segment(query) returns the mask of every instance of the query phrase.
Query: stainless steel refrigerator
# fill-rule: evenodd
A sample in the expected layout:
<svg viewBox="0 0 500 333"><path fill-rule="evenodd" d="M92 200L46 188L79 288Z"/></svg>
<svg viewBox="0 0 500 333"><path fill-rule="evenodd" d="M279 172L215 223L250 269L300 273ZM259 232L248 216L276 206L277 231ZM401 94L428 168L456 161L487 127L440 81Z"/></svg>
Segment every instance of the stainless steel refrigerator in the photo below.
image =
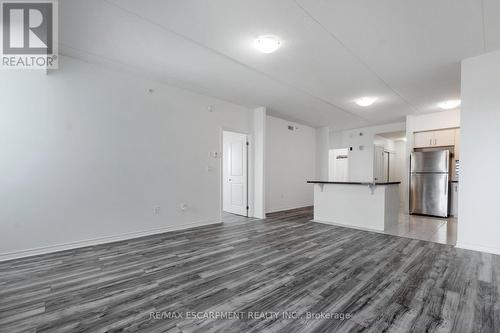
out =
<svg viewBox="0 0 500 333"><path fill-rule="evenodd" d="M411 153L410 200L410 213L443 217L448 217L449 191L449 180L450 152L447 150L438 150L434 151L422 151Z"/></svg>

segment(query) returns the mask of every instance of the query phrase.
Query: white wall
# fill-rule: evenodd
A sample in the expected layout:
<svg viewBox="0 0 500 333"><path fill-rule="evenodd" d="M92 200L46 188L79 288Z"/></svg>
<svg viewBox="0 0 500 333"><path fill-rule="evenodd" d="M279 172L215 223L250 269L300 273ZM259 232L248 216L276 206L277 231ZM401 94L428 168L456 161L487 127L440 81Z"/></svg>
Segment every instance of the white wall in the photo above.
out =
<svg viewBox="0 0 500 333"><path fill-rule="evenodd" d="M374 154L373 147L376 134L399 131L403 131L405 128L405 123L394 123L384 125L369 127L330 133L330 149L346 148L353 147L352 151L349 151L349 177L351 181L364 181L369 182L373 181L374 159ZM361 145L363 149L359 149Z"/></svg>
<svg viewBox="0 0 500 333"><path fill-rule="evenodd" d="M433 130L438 130L442 129L460 127L460 109L454 109L456 110L445 111L426 114L416 115L411 115L407 116L407 125L410 130L411 128L412 134L415 132Z"/></svg>
<svg viewBox="0 0 500 333"><path fill-rule="evenodd" d="M267 116L266 129L266 208L267 212L279 211L289 209L313 205L313 186L305 181L314 179L315 175L315 163L316 151L315 147L316 135L316 129L304 125L291 122L270 116ZM298 127L299 128L291 132L288 128L289 125Z"/></svg>
<svg viewBox="0 0 500 333"><path fill-rule="evenodd" d="M500 179L498 175L500 163L500 62L500 50L477 57L462 61L462 83L461 92L462 104L460 169L459 198L459 210L458 233L457 246L477 250L500 254L500 211L498 207L499 199Z"/></svg>
<svg viewBox="0 0 500 333"><path fill-rule="evenodd" d="M316 143L315 141L316 149L316 167L315 178L318 180L328 180L329 160L330 127L321 127L316 129Z"/></svg>
<svg viewBox="0 0 500 333"><path fill-rule="evenodd" d="M374 138L374 144L379 146L384 147L385 152L386 151L393 152L395 151L395 143L393 140L389 139L386 138L379 135L375 135Z"/></svg>
<svg viewBox="0 0 500 333"><path fill-rule="evenodd" d="M0 190L0 254L95 239L105 240L112 236L145 231L182 228L190 225L220 221L220 160L209 157L209 152L220 151L221 128L225 127L243 132L250 132L252 117L251 110L233 104L121 73L111 71L62 56L59 70L46 74L29 71L1 71L0 80ZM181 203L188 204L185 213L180 209ZM160 215L154 215L155 206L160 206ZM209 105L213 105L213 113L206 110Z"/></svg>

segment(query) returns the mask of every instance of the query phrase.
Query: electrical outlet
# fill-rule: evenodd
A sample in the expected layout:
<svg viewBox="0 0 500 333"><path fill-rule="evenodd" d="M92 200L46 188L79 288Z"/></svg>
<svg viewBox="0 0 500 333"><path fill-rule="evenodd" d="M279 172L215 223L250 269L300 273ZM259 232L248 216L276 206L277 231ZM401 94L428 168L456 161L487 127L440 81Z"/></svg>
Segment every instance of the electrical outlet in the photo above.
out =
<svg viewBox="0 0 500 333"><path fill-rule="evenodd" d="M161 210L160 206L155 206L154 209L154 215L156 216L160 215Z"/></svg>
<svg viewBox="0 0 500 333"><path fill-rule="evenodd" d="M183 212L187 210L187 204L185 203L181 203L180 208L182 212L183 210Z"/></svg>

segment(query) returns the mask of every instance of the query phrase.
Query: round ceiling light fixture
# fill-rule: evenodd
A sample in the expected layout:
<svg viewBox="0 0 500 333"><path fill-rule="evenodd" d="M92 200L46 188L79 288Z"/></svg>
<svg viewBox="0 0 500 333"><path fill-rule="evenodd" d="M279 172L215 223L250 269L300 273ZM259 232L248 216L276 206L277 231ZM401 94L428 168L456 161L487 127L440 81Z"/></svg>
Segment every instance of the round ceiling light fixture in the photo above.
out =
<svg viewBox="0 0 500 333"><path fill-rule="evenodd" d="M439 103L438 102L438 107L445 110L449 110L454 109L461 105L461 100L450 100Z"/></svg>
<svg viewBox="0 0 500 333"><path fill-rule="evenodd" d="M363 107L367 107L373 104L377 99L376 97L362 97L357 99L356 98L355 103L358 105Z"/></svg>
<svg viewBox="0 0 500 333"><path fill-rule="evenodd" d="M280 48L281 44L282 44L278 37L271 35L263 35L255 39L254 44L255 48L261 52L266 54L275 52L276 50Z"/></svg>

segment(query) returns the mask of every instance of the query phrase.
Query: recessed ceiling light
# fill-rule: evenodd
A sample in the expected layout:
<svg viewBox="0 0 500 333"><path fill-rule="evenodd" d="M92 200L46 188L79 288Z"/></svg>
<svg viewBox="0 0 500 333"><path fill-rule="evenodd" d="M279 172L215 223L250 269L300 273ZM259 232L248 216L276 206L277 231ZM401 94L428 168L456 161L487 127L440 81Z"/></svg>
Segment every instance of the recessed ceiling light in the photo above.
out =
<svg viewBox="0 0 500 333"><path fill-rule="evenodd" d="M461 105L461 100L449 100L439 103L438 105L441 109L448 110L456 108Z"/></svg>
<svg viewBox="0 0 500 333"><path fill-rule="evenodd" d="M376 97L363 97L355 100L355 103L360 106L365 107L372 105L377 99Z"/></svg>
<svg viewBox="0 0 500 333"><path fill-rule="evenodd" d="M272 53L276 51L281 45L281 42L278 37L271 35L263 35L265 36L260 36L254 41L254 45L260 52L267 53Z"/></svg>

